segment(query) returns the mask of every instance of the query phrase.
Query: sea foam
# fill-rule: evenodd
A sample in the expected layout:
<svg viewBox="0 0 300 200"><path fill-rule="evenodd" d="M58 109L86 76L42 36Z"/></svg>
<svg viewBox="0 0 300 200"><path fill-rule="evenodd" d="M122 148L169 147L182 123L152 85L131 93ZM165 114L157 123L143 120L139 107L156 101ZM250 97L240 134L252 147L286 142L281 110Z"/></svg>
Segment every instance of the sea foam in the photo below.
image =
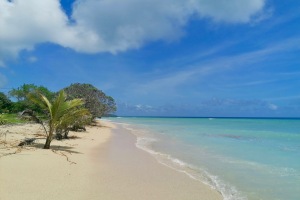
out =
<svg viewBox="0 0 300 200"><path fill-rule="evenodd" d="M158 162L172 169L185 174L189 177L193 179L201 182L220 192L225 200L247 200L247 198L240 193L235 187L225 182L218 177L211 174L207 171L198 167L194 166L183 161L168 154L163 153L153 150L151 147L151 145L159 140L157 138L149 137L142 136L145 130L137 129L131 127L130 124L123 124L123 128L128 130L137 137L136 140L136 147L147 152L156 158Z"/></svg>

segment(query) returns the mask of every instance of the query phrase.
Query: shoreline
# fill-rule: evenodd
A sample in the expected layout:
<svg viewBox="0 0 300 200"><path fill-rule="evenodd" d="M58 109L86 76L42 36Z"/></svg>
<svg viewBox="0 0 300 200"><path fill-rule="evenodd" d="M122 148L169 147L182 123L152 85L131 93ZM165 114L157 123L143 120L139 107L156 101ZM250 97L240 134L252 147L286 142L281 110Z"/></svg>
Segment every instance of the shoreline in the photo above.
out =
<svg viewBox="0 0 300 200"><path fill-rule="evenodd" d="M111 122L100 120L101 127L88 127L87 133L74 133L82 138L61 141L53 141L52 148L55 150L45 150L32 147L26 147L19 153L12 155L0 157L0 199L6 200L23 199L63 199L67 200L72 199L102 199L106 200L115 199L125 200L138 199L145 200L156 199L160 200L199 199L219 200L223 199L219 192L200 182L192 179L185 174L176 171L161 164L151 155L135 146L136 137L124 128Z"/></svg>
<svg viewBox="0 0 300 200"><path fill-rule="evenodd" d="M101 151L101 155L99 158L99 163L107 163L100 170L106 173L101 173L101 180L109 180L109 177L117 177L119 178L110 180L110 184L118 187L118 190L112 189L115 187L106 187L105 190L111 198L106 198L105 194L102 199L122 199L126 200L135 199L150 200L154 199L163 200L178 200L187 199L192 200L197 199L206 200L219 200L223 199L220 193L209 186L197 180L191 178L186 174L170 168L158 162L154 156L143 150L136 147L136 136L126 129L119 125L115 124L116 128L112 129L112 136L110 141L104 144L105 146L105 151ZM108 157L110 162L105 162Z"/></svg>

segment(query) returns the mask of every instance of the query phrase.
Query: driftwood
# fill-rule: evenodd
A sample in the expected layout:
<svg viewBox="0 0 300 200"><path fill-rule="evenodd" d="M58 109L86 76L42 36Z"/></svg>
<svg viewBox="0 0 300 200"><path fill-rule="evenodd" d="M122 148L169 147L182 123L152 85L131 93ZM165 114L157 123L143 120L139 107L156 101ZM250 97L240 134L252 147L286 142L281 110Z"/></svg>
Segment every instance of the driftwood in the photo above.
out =
<svg viewBox="0 0 300 200"><path fill-rule="evenodd" d="M33 142L34 144L34 141L38 138L26 138L18 144L18 146L31 145Z"/></svg>

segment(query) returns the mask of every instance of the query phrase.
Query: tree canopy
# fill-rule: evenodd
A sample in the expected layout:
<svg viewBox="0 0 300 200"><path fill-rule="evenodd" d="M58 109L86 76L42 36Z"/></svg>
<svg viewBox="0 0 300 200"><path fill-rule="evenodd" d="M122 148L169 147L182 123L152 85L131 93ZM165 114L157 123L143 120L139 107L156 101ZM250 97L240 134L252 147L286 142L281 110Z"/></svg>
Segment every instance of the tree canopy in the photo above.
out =
<svg viewBox="0 0 300 200"><path fill-rule="evenodd" d="M42 112L41 108L33 104L32 103L27 97L29 93L37 92L42 94L46 97L51 101L55 96L55 93L50 91L49 89L43 86L37 86L33 84L23 84L23 85L15 89L11 89L13 90L9 91L9 95L17 100L17 102L15 103L12 111L15 112L20 112L26 109L30 109L38 112Z"/></svg>
<svg viewBox="0 0 300 200"><path fill-rule="evenodd" d="M84 106L89 110L93 117L93 118L100 117L101 117L107 114L112 113L116 111L116 104L113 98L112 97L107 95L102 91L90 84L86 84L77 83L73 84L72 84L68 87L64 88L64 90L67 94L68 95L68 99L80 98L84 100Z"/></svg>
<svg viewBox="0 0 300 200"><path fill-rule="evenodd" d="M15 98L19 101L22 101L27 100L27 96L29 93L37 91L38 92L44 95L47 99L51 100L54 98L55 94L56 93L52 92L47 88L43 86L37 86L33 84L23 84L23 85L15 89L11 89L13 90L9 91L9 95Z"/></svg>

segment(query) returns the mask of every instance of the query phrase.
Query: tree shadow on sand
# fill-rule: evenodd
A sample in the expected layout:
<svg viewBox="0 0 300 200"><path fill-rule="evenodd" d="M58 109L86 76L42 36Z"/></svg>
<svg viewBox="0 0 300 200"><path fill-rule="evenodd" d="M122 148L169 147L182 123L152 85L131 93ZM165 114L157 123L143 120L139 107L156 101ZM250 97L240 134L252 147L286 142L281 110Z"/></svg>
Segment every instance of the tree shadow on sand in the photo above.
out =
<svg viewBox="0 0 300 200"><path fill-rule="evenodd" d="M50 150L55 151L59 151L66 152L70 154L82 154L81 152L73 150L75 149L75 148L71 146L57 145L51 145ZM44 147L44 143L35 143L29 146L32 147L39 149L43 149Z"/></svg>

